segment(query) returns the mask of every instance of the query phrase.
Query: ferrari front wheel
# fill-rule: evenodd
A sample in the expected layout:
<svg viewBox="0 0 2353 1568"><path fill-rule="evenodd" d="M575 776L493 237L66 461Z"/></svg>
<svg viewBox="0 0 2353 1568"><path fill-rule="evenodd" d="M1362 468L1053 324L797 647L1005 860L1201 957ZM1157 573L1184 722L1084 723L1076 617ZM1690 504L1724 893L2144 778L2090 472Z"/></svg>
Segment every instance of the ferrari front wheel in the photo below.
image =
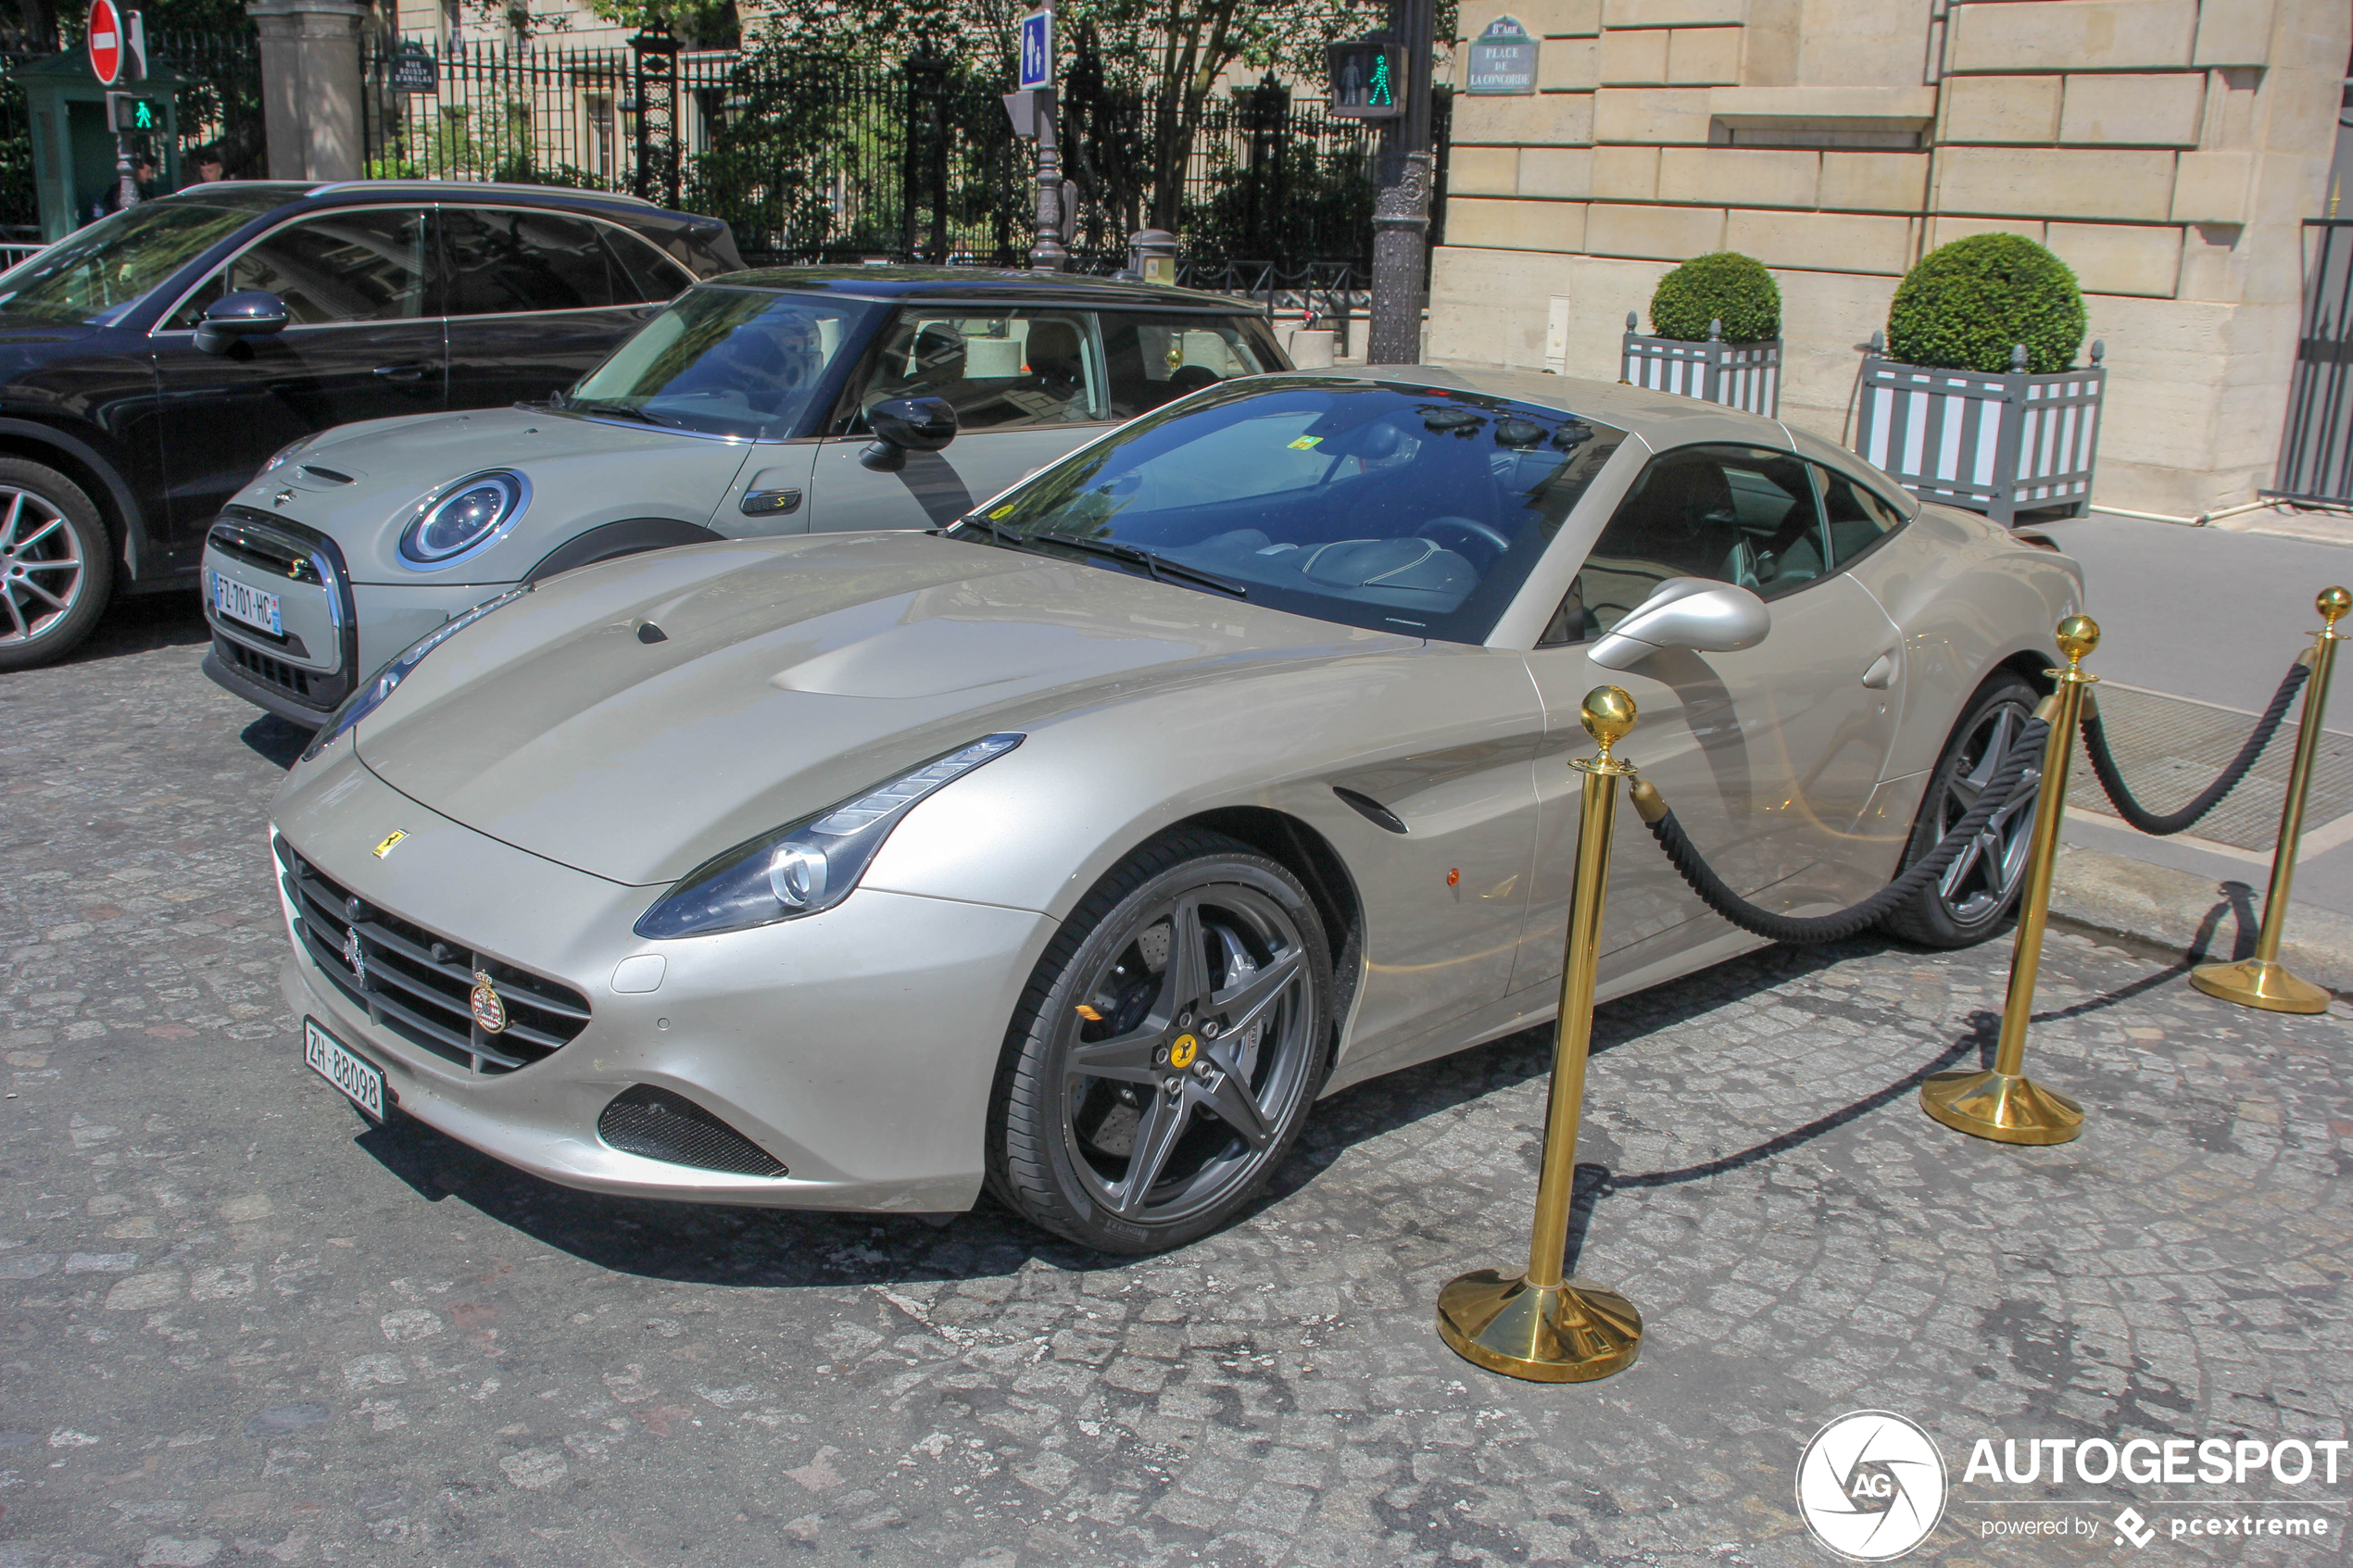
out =
<svg viewBox="0 0 2353 1568"><path fill-rule="evenodd" d="M1013 1022L990 1109L989 1179L1000 1198L1043 1228L1104 1251L1139 1255L1179 1246L1221 1227L1259 1193L1294 1139L1329 1066L1333 985L1329 947L1313 899L1289 869L1225 835L1182 829L1141 848L1092 888L1038 962Z"/></svg>

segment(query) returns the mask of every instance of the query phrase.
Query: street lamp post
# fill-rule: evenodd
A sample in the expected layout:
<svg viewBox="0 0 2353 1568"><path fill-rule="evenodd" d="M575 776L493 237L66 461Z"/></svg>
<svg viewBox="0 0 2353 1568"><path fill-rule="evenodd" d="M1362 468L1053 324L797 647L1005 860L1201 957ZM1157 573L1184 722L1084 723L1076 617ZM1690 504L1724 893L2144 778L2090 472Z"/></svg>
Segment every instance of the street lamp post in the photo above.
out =
<svg viewBox="0 0 2353 1568"><path fill-rule="evenodd" d="M1435 161L1431 147L1431 68L1435 30L1433 0L1390 0L1390 31L1402 40L1405 94L1401 116L1385 123L1374 220L1373 295L1367 353L1372 364L1419 363L1428 234Z"/></svg>

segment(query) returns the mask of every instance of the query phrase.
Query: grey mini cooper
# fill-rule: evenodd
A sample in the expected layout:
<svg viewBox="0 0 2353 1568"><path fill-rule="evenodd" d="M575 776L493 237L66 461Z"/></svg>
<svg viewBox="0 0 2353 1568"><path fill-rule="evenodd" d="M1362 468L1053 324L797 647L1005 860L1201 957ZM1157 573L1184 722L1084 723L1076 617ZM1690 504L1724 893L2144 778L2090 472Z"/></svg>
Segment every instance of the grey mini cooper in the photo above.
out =
<svg viewBox="0 0 2353 1568"><path fill-rule="evenodd" d="M291 444L227 505L207 537L201 583L213 642L204 668L215 682L272 713L315 726L368 674L446 621L519 584L635 552L728 538L937 526L1119 423L1203 386L1290 365L1263 320L1230 297L1141 284L973 269L844 268L750 270L690 287L570 390L543 404L354 423Z"/></svg>

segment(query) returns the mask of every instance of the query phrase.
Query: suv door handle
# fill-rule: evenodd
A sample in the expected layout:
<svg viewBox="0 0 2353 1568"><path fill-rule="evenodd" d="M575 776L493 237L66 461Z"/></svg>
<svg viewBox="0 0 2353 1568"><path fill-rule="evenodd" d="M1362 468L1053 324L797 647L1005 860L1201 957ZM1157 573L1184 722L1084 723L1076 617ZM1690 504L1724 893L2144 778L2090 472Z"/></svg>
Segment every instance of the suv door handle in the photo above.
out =
<svg viewBox="0 0 2353 1568"><path fill-rule="evenodd" d="M1897 667L1895 656L1892 651L1881 654L1867 669L1861 678L1861 684L1869 689L1886 690L1894 680Z"/></svg>
<svg viewBox="0 0 2353 1568"><path fill-rule="evenodd" d="M375 367L372 372L376 376L400 382L414 382L423 379L429 372L430 368L420 363Z"/></svg>

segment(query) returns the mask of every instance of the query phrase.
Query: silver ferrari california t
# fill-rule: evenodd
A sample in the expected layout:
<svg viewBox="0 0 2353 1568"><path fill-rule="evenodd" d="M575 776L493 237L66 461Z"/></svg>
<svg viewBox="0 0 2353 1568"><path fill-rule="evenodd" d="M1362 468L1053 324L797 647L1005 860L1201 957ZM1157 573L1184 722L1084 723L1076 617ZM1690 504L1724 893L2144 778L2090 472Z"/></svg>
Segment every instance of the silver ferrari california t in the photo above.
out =
<svg viewBox="0 0 2353 1568"><path fill-rule="evenodd" d="M1320 1094L1541 1022L1554 1010L1574 854L1579 697L1604 679L1628 687L1642 711L1629 746L1714 866L1748 898L1793 913L1848 904L1880 885L1963 814L2036 699L2053 624L2082 598L2075 564L1969 514L1920 504L1846 452L1773 422L1661 394L1539 375L1418 369L1252 377L1202 391L1111 431L941 530L732 540L646 554L518 588L433 631L361 687L321 731L275 802L271 837L295 952L283 973L310 1062L374 1117L405 1114L547 1180L615 1195L931 1214L968 1208L986 1188L1044 1227L1108 1251L1146 1252L1203 1235L1252 1201ZM1757 945L1705 911L1635 826L1618 853L1604 930L1605 995L1659 984ZM2016 801L1892 927L1930 945L1981 941L2011 919L2032 799Z"/></svg>

